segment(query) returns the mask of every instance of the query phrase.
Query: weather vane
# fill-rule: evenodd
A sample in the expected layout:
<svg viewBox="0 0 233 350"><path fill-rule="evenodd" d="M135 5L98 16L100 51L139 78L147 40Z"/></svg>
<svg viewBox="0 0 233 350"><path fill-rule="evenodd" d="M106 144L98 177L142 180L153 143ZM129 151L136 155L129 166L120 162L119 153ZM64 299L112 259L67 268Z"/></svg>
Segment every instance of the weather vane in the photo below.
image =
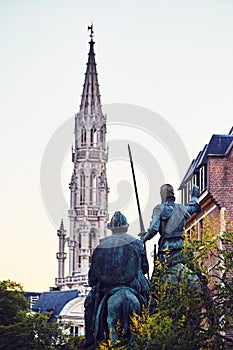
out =
<svg viewBox="0 0 233 350"><path fill-rule="evenodd" d="M93 23L89 26L88 27L88 31L90 31L90 37L93 38L94 31L93 27Z"/></svg>

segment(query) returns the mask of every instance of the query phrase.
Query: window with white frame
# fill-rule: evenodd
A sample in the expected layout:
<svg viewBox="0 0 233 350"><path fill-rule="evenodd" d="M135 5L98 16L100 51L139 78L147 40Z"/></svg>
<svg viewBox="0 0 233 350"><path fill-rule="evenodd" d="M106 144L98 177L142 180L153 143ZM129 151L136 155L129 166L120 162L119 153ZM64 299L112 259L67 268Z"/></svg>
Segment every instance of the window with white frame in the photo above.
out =
<svg viewBox="0 0 233 350"><path fill-rule="evenodd" d="M202 166L199 171L199 184L200 192L202 192L205 188L205 166Z"/></svg>
<svg viewBox="0 0 233 350"><path fill-rule="evenodd" d="M195 173L192 178L192 187L195 185L197 185L197 176Z"/></svg>
<svg viewBox="0 0 233 350"><path fill-rule="evenodd" d="M70 334L74 336L78 336L79 334L79 327L77 326L70 326Z"/></svg>
<svg viewBox="0 0 233 350"><path fill-rule="evenodd" d="M192 181L190 181L192 180L188 181L187 186L187 203L191 200L192 188Z"/></svg>

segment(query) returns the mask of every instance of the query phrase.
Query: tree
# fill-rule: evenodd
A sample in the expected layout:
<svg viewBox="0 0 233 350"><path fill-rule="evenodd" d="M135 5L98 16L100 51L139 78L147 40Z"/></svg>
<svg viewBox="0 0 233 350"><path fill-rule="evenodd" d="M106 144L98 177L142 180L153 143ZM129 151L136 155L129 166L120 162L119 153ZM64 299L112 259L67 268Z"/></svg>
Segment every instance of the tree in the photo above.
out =
<svg viewBox="0 0 233 350"><path fill-rule="evenodd" d="M76 339L66 334L64 325L55 322L50 324L48 321L51 315L50 313L44 314L30 312L28 302L24 295L22 286L15 282L8 281L0 281L0 350L51 350L55 349L60 350L69 350L76 349Z"/></svg>
<svg viewBox="0 0 233 350"><path fill-rule="evenodd" d="M140 349L167 350L171 349L180 350L191 349L189 350L205 349L212 350L227 349L233 347L233 339L230 335L233 328L233 280L232 276L233 264L233 231L222 234L217 233L213 234L215 230L211 229L211 223L209 223L209 229L212 234L208 234L206 227L205 242L197 240L186 241L184 252L186 259L186 266L181 276L177 276L176 273L170 271L166 264L161 265L157 260L155 266L151 287L152 296L151 299L151 308L143 311L142 315L134 315L133 320L132 331L135 336L135 348ZM212 263L211 267L207 268L206 261L211 258ZM191 253L195 251L195 256Z"/></svg>
<svg viewBox="0 0 233 350"><path fill-rule="evenodd" d="M9 325L15 322L16 322L17 318L18 312L24 310L28 310L28 302L26 298L25 298L23 294L23 290L22 286L18 283L10 281L11 280L8 280L0 282L0 325L8 326Z"/></svg>

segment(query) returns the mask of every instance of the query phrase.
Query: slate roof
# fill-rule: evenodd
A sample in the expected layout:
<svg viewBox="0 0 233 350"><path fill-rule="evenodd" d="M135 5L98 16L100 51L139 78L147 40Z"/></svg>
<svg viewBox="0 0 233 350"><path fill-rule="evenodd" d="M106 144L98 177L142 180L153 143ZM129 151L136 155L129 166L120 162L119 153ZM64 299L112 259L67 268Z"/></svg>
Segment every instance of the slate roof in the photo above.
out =
<svg viewBox="0 0 233 350"><path fill-rule="evenodd" d="M233 141L233 135L213 135L208 145L207 146L206 152L204 154L202 160L202 164L206 164L207 162L207 156L210 155L224 155L228 149L230 145Z"/></svg>
<svg viewBox="0 0 233 350"><path fill-rule="evenodd" d="M233 135L231 131L228 135L220 135L214 134L211 138L208 144L204 146L203 150L199 152L197 158L193 160L185 175L179 188L180 189L185 185L190 178L192 174L194 174L198 172L200 167L207 164L207 157L210 155L225 155L231 144L233 144Z"/></svg>
<svg viewBox="0 0 233 350"><path fill-rule="evenodd" d="M76 290L72 290L68 291L55 291L45 292L41 293L40 297L31 310L35 311L39 311L42 313L53 311L53 314L55 317L59 315L61 311L66 304L73 299L78 297L79 295L78 291Z"/></svg>

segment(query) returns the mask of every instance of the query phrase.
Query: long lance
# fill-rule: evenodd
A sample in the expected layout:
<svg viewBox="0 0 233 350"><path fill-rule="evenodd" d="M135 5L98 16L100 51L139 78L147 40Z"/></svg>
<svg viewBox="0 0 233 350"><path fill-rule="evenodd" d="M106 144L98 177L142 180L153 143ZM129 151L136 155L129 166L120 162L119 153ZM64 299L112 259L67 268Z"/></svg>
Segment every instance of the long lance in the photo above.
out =
<svg viewBox="0 0 233 350"><path fill-rule="evenodd" d="M139 217L140 229L140 233L138 235L141 237L143 237L145 234L146 233L143 222L142 217L140 205L138 193L137 187L135 174L134 170L134 166L132 158L132 156L129 144L128 145L128 149L130 161L132 173L133 179L134 187L136 198L138 211Z"/></svg>
<svg viewBox="0 0 233 350"><path fill-rule="evenodd" d="M134 170L134 166L132 158L132 156L129 144L128 145L128 149L130 161L132 173L134 186L136 198L138 211L139 217L140 228L140 232L138 235L141 237L143 237L146 233L143 222L142 217L140 205L138 193L137 187L135 174ZM149 271L147 274L148 279L149 281ZM144 247L146 253L146 247L144 242Z"/></svg>

